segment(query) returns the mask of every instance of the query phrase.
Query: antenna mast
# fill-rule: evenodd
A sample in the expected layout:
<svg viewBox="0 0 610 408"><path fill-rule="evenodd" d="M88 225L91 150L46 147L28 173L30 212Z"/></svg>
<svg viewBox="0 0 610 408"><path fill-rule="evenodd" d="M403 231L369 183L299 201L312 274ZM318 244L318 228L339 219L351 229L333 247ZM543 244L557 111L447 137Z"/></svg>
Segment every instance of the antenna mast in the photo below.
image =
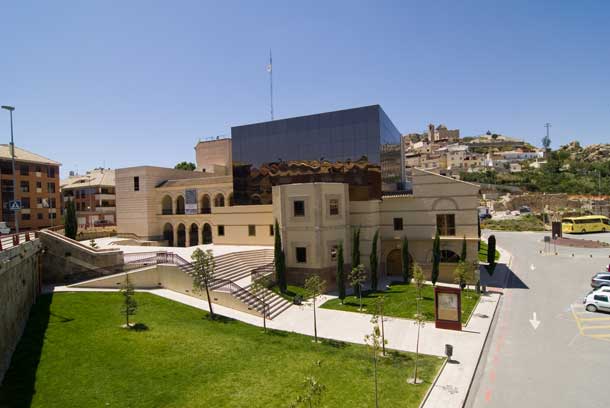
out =
<svg viewBox="0 0 610 408"><path fill-rule="evenodd" d="M267 71L269 72L270 86L270 110L271 120L274 120L273 96L273 86L272 65L272 53L270 48L269 63L267 67Z"/></svg>

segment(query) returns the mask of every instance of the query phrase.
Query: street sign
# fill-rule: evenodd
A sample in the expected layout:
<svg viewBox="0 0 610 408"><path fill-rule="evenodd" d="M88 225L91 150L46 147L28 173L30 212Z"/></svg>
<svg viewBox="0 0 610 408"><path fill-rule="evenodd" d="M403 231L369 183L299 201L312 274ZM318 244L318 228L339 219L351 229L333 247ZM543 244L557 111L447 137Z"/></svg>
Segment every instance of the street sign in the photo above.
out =
<svg viewBox="0 0 610 408"><path fill-rule="evenodd" d="M10 200L9 202L9 206L10 210L15 211L19 211L21 208L21 201L19 200Z"/></svg>

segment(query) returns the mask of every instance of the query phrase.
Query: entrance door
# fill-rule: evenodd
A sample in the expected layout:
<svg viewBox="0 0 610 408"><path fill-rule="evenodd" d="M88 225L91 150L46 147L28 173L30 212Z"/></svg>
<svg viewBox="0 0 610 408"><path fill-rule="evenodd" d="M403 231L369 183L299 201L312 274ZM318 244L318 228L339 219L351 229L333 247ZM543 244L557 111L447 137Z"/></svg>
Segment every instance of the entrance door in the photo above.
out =
<svg viewBox="0 0 610 408"><path fill-rule="evenodd" d="M386 274L389 276L400 276L402 273L402 258L400 249L394 249L387 255L386 268Z"/></svg>

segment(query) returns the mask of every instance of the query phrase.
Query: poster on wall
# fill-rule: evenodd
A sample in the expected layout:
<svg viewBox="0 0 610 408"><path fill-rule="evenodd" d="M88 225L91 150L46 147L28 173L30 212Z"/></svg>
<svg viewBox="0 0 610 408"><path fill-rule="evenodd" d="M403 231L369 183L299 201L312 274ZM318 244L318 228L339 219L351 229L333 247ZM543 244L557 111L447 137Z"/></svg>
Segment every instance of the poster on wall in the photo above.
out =
<svg viewBox="0 0 610 408"><path fill-rule="evenodd" d="M197 214L197 190L195 189L186 189L185 192L185 214Z"/></svg>

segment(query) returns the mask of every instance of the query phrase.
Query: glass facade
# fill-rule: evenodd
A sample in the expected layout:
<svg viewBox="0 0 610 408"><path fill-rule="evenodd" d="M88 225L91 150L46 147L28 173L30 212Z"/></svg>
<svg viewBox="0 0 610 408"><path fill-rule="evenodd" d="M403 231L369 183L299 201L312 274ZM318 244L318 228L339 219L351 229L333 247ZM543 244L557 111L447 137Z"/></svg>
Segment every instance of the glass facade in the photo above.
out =
<svg viewBox="0 0 610 408"><path fill-rule="evenodd" d="M352 167L355 162L362 164L357 168L366 176L350 178L350 183L366 185L375 184L373 166L381 168L378 185L394 191L402 179L400 172L400 155L394 150L383 146L395 146L400 149L400 133L379 105L370 106L234 127L231 129L232 139L232 152L235 205L246 204L270 203L270 191L273 184L287 182L285 177L274 177L275 174L282 174L282 165L286 163L307 162L310 167L321 166L323 162L334 163L342 162ZM336 181L338 177L330 177Z"/></svg>

